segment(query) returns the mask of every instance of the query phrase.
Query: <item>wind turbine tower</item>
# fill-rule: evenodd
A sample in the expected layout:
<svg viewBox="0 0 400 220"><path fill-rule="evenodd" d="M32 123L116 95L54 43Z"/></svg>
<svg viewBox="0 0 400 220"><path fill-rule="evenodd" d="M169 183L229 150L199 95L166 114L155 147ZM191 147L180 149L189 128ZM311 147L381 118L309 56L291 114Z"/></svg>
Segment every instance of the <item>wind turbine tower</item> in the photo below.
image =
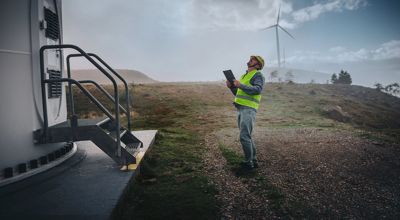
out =
<svg viewBox="0 0 400 220"><path fill-rule="evenodd" d="M279 6L278 17L277 15L277 20L276 24L270 26L262 29L263 30L269 29L271 28L275 28L276 34L277 49L278 67L281 67L280 52L279 37L279 33L278 29L280 28L281 29L286 33L292 38L295 39L290 33L281 26L279 25L280 13L280 8Z"/></svg>
<svg viewBox="0 0 400 220"><path fill-rule="evenodd" d="M286 67L286 59L285 52L285 48L283 48L283 67Z"/></svg>

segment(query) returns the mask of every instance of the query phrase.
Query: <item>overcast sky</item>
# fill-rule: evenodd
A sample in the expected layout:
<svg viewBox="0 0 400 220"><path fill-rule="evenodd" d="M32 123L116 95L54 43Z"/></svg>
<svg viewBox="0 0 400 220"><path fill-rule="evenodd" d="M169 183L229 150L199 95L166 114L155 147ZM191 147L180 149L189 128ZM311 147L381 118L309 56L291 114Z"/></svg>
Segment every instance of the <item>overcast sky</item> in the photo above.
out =
<svg viewBox="0 0 400 220"><path fill-rule="evenodd" d="M273 67L277 66L275 29L260 31L260 29L275 24L279 6L281 7L281 19L280 24L294 36L295 40L280 32L281 49L285 51L286 67L323 72L331 74L345 68L352 76L354 84L370 86L377 82L386 84L400 81L400 1L394 0L69 0L63 2L63 25L64 43L75 44L90 52L95 52L106 60L112 67L138 70L157 80L168 81L207 81L224 79L221 70L232 69L237 76L245 71L247 61L250 55L256 54L264 57L268 66ZM74 68L91 68L89 64L74 62Z"/></svg>

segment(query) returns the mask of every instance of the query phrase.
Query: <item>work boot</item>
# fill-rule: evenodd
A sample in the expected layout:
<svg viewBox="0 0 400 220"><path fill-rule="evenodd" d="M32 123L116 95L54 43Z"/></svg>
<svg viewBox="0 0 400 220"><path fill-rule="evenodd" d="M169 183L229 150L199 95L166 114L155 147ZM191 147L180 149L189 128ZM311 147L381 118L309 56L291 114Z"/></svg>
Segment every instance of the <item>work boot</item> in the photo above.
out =
<svg viewBox="0 0 400 220"><path fill-rule="evenodd" d="M247 170L251 170L255 168L253 164L254 163L242 162L240 164L242 168Z"/></svg>

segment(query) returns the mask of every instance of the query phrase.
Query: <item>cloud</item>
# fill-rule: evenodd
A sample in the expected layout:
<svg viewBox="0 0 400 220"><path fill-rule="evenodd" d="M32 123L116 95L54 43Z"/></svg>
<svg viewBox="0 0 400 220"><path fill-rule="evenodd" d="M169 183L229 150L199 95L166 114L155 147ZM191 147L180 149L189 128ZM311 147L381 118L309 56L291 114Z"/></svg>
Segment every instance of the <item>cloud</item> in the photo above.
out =
<svg viewBox="0 0 400 220"><path fill-rule="evenodd" d="M400 40L393 40L388 42L383 43L376 48L370 50L363 48L353 51L341 46L333 47L329 49L328 53L324 52L312 51L297 51L291 56L287 58L287 62L294 63L305 63L303 62L312 63L316 62L333 63L349 63L353 62L374 61L383 61L396 59L400 59Z"/></svg>
<svg viewBox="0 0 400 220"><path fill-rule="evenodd" d="M319 16L325 13L330 12L340 12L346 10L356 10L362 7L365 7L367 4L366 0L335 0L333 1L329 1L325 3L317 3L311 6L303 8L293 12L292 15L293 22L294 24L298 24L306 22L317 19Z"/></svg>
<svg viewBox="0 0 400 220"><path fill-rule="evenodd" d="M186 9L191 10L188 17L182 18L186 20L187 28L204 29L215 30L219 29L242 30L250 30L259 29L268 25L271 25L275 22L279 6L281 3L282 12L288 12L292 11L291 4L280 0L201 0L191 0L191 7Z"/></svg>
<svg viewBox="0 0 400 220"><path fill-rule="evenodd" d="M400 58L400 40L393 40L383 44L377 49L371 52L373 55L373 59L376 60L383 60Z"/></svg>
<svg viewBox="0 0 400 220"><path fill-rule="evenodd" d="M368 50L364 48L360 49L356 51L352 51L346 50L342 51L335 56L337 56L337 60L341 62L346 62L371 61L380 61L394 59L400 59L400 40L393 40L382 44L376 49Z"/></svg>
<svg viewBox="0 0 400 220"><path fill-rule="evenodd" d="M341 12L345 10L356 10L367 5L367 0L327 0L322 3L314 3L313 5L295 10L294 11L292 1L286 0L186 0L184 4L180 3L177 6L182 9L180 13L171 15L177 17L175 27L186 29L199 29L216 30L220 29L239 30L257 30L275 24L277 17L279 6L281 9L281 19L280 24L286 28L292 29L303 23L314 20L325 13L332 12Z"/></svg>
<svg viewBox="0 0 400 220"><path fill-rule="evenodd" d="M345 47L339 46L335 46L337 47L333 47L328 50L331 52L343 52L347 50Z"/></svg>

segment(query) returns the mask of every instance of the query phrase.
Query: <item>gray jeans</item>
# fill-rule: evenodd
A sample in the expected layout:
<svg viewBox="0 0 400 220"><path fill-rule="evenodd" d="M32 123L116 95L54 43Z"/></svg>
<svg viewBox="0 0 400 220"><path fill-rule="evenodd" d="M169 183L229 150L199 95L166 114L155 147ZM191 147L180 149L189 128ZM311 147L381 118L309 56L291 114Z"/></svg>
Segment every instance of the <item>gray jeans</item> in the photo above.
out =
<svg viewBox="0 0 400 220"><path fill-rule="evenodd" d="M245 158L244 162L248 163L250 165L257 161L256 156L256 147L252 139L251 135L253 130L253 126L255 122L256 114L256 110L251 108L245 108L241 107L243 108L238 108L238 126L240 130L240 142L241 142L244 153Z"/></svg>

